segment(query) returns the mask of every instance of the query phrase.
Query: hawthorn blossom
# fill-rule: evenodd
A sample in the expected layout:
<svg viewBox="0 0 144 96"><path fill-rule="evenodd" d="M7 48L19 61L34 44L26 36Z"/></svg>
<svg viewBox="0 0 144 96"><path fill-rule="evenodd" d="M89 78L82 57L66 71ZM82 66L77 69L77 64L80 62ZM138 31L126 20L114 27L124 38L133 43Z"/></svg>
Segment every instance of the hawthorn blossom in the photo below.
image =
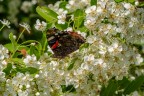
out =
<svg viewBox="0 0 144 96"><path fill-rule="evenodd" d="M35 25L35 29L36 29L40 31L44 31L46 29L47 25L47 23L43 21L41 23L39 19L38 18Z"/></svg>
<svg viewBox="0 0 144 96"><path fill-rule="evenodd" d="M85 46L76 52L65 58L60 59L51 57L52 56L48 52L52 52L49 47L45 53L41 55L38 60L35 55L27 55L23 60L26 67L34 67L40 70L35 74L30 74L28 73L24 74L19 72L14 76L10 79L5 78L5 73L0 72L0 76L2 76L2 80L6 81L6 87L3 89L7 89L5 92L1 91L6 96L10 95L15 96L15 95L32 96L34 95L39 96L49 96L53 95L72 96L96 96L100 95L101 89L103 85L108 85L109 80L115 77L116 80L121 80L125 77L129 77L129 71L132 64L138 66L142 65L143 59L142 55L139 53L138 49L131 44L143 43L144 41L143 37L144 33L143 29L144 29L144 8L136 8L131 4L125 2L117 3L113 1L109 0L97 0L97 6L93 5L91 6L90 0L69 0L65 7L67 9L62 9L60 5L61 3L60 1L53 5L48 5L52 10L58 14L58 19L60 24L65 24L65 18L67 14L73 15L73 13L78 9L85 11L84 18L84 26L81 26L87 29L85 39L86 37L86 44L89 46ZM67 92L62 93L62 86L68 86L70 85L77 91L71 92L67 91ZM139 76L144 74L144 69L138 69L134 70L135 74ZM3 56L1 65L7 65L7 62L3 60L7 57ZM123 89L115 91L116 93L125 91ZM133 95L138 95L138 93L134 91ZM136 79L131 76L130 77L131 80ZM82 28L78 28L75 30L79 30ZM25 90L22 90L24 85ZM7 53L5 51L2 55ZM67 30L73 30L72 29L65 29ZM77 32L80 34L80 31Z"/></svg>
<svg viewBox="0 0 144 96"><path fill-rule="evenodd" d="M10 22L8 20L4 19L2 20L0 20L0 21L3 25L8 27L9 28L10 28L9 24L10 26Z"/></svg>
<svg viewBox="0 0 144 96"><path fill-rule="evenodd" d="M30 33L30 26L26 23L21 23L23 24L18 24L25 29L26 30L28 30L26 31Z"/></svg>
<svg viewBox="0 0 144 96"><path fill-rule="evenodd" d="M58 20L58 24L65 24L66 14L68 13L67 10L61 9L59 9L57 13L58 13L58 17L57 15Z"/></svg>
<svg viewBox="0 0 144 96"><path fill-rule="evenodd" d="M8 51L9 50L2 45L0 45L0 60L2 60L6 58L9 58Z"/></svg>
<svg viewBox="0 0 144 96"><path fill-rule="evenodd" d="M38 61L37 60L35 55L29 56L31 55L27 55L26 58L24 58L23 62L29 67L33 67L38 68L41 63Z"/></svg>

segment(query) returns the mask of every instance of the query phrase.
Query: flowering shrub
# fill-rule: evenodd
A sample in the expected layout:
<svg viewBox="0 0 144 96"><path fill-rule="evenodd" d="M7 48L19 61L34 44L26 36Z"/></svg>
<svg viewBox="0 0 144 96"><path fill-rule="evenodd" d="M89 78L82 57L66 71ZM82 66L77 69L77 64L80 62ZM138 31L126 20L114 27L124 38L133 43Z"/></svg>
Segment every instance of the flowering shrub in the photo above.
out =
<svg viewBox="0 0 144 96"><path fill-rule="evenodd" d="M29 40L19 43L20 38L26 29L30 33L30 26L25 23L19 24L23 29L20 35L17 37L12 33L9 34L10 43L4 45L0 45L0 96L98 96L96 95L105 96L117 96L128 95L130 94L134 96L139 95L143 96L144 86L144 80L143 57L144 51L143 47L144 41L144 8L140 8L143 6L143 2L133 1L128 2L121 0L77 0L71 0L67 1L57 1L54 5L50 4L48 7L38 6L36 9L37 13L47 21L45 22L38 19L34 26L37 30L41 31L43 35L40 41L33 40ZM49 46L47 40L46 35L47 29L55 27L60 30L74 31L82 35L87 41L76 51L70 54L66 57L62 59L52 57L53 52ZM0 21L3 25L0 30L0 31L6 26L10 29L10 22L6 20L2 20Z"/></svg>

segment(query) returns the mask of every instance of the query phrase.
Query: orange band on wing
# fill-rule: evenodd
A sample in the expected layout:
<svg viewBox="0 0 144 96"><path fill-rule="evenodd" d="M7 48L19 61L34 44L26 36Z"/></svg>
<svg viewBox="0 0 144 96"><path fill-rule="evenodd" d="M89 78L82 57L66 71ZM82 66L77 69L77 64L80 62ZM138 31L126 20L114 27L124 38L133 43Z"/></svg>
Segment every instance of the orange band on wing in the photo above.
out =
<svg viewBox="0 0 144 96"><path fill-rule="evenodd" d="M59 44L57 40L54 45L53 43L53 46L50 48L54 49L57 48L57 47Z"/></svg>

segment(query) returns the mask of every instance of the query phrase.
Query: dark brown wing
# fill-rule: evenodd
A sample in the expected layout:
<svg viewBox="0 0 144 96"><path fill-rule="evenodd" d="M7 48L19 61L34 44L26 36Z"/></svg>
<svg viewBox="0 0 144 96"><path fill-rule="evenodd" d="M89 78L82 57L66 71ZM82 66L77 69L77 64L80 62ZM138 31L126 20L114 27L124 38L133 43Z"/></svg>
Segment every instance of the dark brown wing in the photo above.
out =
<svg viewBox="0 0 144 96"><path fill-rule="evenodd" d="M83 39L81 35L81 37L75 35L69 34L65 34L61 36L60 36L59 40L58 40L60 44L61 45L53 50L54 54L54 57L59 58L63 58L67 56L69 54L77 50L77 48L78 50L82 43L83 44L85 42L84 37Z"/></svg>

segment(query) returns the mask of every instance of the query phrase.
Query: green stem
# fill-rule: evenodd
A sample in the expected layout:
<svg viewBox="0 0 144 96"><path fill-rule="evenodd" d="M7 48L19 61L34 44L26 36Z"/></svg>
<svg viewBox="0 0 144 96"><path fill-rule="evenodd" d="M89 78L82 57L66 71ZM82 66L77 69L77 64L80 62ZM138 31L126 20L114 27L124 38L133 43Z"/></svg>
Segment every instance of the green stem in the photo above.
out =
<svg viewBox="0 0 144 96"><path fill-rule="evenodd" d="M0 29L0 32L5 26L4 24Z"/></svg>
<svg viewBox="0 0 144 96"><path fill-rule="evenodd" d="M23 33L24 33L25 29L25 27L20 34L17 40L17 44L19 40Z"/></svg>
<svg viewBox="0 0 144 96"><path fill-rule="evenodd" d="M25 29L23 29L18 38L16 42L18 43L19 40L23 33L24 33ZM12 55L11 54L11 58L12 58L17 50L18 50L19 46L14 50L14 51Z"/></svg>

